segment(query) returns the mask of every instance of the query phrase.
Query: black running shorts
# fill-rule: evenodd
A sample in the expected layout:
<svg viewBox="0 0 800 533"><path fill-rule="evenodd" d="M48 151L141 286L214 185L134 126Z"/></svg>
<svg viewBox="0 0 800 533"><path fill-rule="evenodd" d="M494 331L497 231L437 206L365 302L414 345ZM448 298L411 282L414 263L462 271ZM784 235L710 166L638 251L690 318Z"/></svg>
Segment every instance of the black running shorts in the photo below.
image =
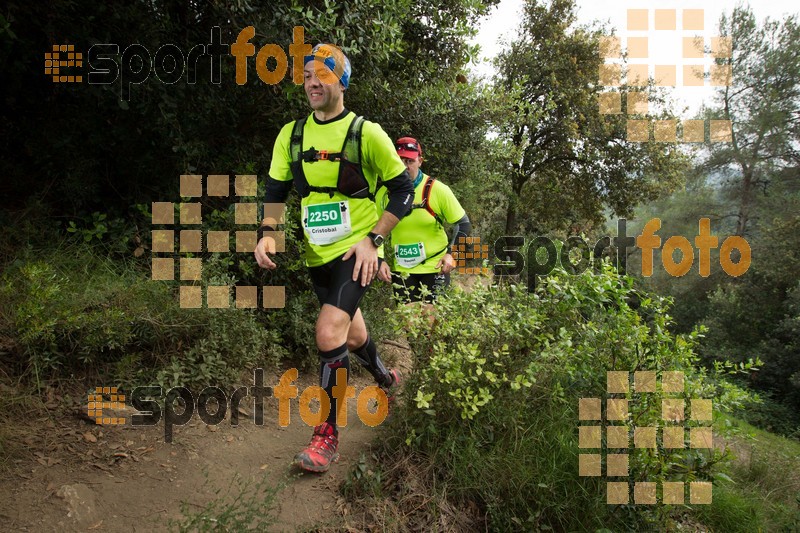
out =
<svg viewBox="0 0 800 533"><path fill-rule="evenodd" d="M362 287L360 274L357 282L352 280L353 271L356 259L355 254L346 261L342 261L342 255L323 265L315 267L308 267L313 287L321 306L326 303L347 312L352 320L361 299L369 286ZM379 267L384 259L379 258Z"/></svg>

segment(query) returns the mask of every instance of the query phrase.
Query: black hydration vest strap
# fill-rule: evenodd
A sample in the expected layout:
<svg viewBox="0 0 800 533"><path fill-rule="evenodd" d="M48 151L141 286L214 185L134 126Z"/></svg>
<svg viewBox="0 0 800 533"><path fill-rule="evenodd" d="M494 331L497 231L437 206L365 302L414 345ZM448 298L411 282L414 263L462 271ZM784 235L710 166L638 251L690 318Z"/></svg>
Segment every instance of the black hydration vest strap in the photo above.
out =
<svg viewBox="0 0 800 533"><path fill-rule="evenodd" d="M302 198L307 197L310 193L309 185L306 179L302 166L302 160L301 156L303 133L304 127L308 117L303 117L295 122L290 139L290 168L293 178L294 186Z"/></svg>
<svg viewBox="0 0 800 533"><path fill-rule="evenodd" d="M349 127L340 152L319 151L312 147L308 150L302 151L304 127L308 117L304 117L296 121L290 139L290 152L291 160L290 167L294 180L295 188L302 197L306 197L312 192L328 193L332 197L337 191L349 197L356 198L368 198L374 202L374 195L369 189L369 185L363 174L363 170L361 166L361 145L362 131L364 119L360 116L356 116L352 121ZM313 163L319 161L327 161L336 162L340 164L336 187L320 187L309 185L303 169L303 162Z"/></svg>

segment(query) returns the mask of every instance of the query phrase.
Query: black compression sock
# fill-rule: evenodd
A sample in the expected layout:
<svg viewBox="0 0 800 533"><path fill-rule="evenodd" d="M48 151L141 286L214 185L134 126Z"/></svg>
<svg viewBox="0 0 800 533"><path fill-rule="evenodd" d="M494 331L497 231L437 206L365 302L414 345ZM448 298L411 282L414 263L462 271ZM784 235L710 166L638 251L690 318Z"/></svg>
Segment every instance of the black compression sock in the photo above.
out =
<svg viewBox="0 0 800 533"><path fill-rule="evenodd" d="M368 335L367 340L363 346L353 351L356 358L370 373L379 385L390 385L392 379L380 358L378 354L376 345Z"/></svg>
<svg viewBox="0 0 800 533"><path fill-rule="evenodd" d="M346 379L344 384L339 383L338 386L346 386L349 375L350 366L348 352L346 344L343 345L333 350L327 351L319 351L319 355L321 360L320 371L320 384L327 394L330 400L330 410L328 415L327 422L336 428L336 421L339 408L338 402L334 397L333 392L333 388L336 384L336 373L339 368L344 368ZM343 397L343 401L347 402Z"/></svg>

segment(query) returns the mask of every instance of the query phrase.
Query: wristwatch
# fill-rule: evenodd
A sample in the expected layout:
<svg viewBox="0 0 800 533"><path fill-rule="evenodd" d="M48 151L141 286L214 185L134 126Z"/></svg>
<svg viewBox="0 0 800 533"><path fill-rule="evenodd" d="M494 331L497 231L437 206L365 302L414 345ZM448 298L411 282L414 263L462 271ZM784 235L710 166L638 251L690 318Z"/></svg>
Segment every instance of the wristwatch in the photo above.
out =
<svg viewBox="0 0 800 533"><path fill-rule="evenodd" d="M384 236L381 235L373 232L369 232L367 236L371 241L375 248L379 248L383 243L385 239Z"/></svg>

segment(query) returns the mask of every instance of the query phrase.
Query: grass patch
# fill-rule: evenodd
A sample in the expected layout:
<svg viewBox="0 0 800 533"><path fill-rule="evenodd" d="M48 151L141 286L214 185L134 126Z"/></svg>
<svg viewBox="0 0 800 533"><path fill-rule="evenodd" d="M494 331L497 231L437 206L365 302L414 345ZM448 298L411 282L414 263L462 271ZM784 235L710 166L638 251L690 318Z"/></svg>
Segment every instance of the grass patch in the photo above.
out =
<svg viewBox="0 0 800 533"><path fill-rule="evenodd" d="M796 441L757 428L748 423L730 416L722 416L716 425L732 429L732 433L726 440L726 444L733 452L736 458L724 469L733 482L715 482L712 506L696 506L695 514L702 522L717 531L800 531L800 444Z"/></svg>
<svg viewBox="0 0 800 533"><path fill-rule="evenodd" d="M343 498L348 502L343 513L343 524L335 530L359 530L405 532L428 531L482 531L487 529L484 511L473 501L455 498L447 481L436 477L434 465L430 457L404 447L397 448L387 444L383 437L392 440L391 431L381 431L382 435L376 440L384 446L382 450L367 457L363 455L351 468L340 488Z"/></svg>
<svg viewBox="0 0 800 533"><path fill-rule="evenodd" d="M19 380L13 381L7 376L1 376L0 381L0 473L6 472L12 468L12 460L24 455L27 450L26 446L21 442L26 433L24 426L15 422L45 410L44 403L32 386Z"/></svg>
<svg viewBox="0 0 800 533"><path fill-rule="evenodd" d="M727 532L740 532L745 533L761 531L781 531L775 529L765 528L764 514L760 505L744 491L729 484L722 484L718 482L714 484L712 505L695 505L692 514L704 525L710 527L712 531Z"/></svg>
<svg viewBox="0 0 800 533"><path fill-rule="evenodd" d="M216 497L198 510L192 511L190 505L186 503L181 504L181 511L184 517L181 521L172 521L168 524L171 531L188 532L217 532L264 531L276 523L277 495L284 486L272 487L264 478L256 482L243 480L237 473L223 493L222 488L216 490Z"/></svg>

